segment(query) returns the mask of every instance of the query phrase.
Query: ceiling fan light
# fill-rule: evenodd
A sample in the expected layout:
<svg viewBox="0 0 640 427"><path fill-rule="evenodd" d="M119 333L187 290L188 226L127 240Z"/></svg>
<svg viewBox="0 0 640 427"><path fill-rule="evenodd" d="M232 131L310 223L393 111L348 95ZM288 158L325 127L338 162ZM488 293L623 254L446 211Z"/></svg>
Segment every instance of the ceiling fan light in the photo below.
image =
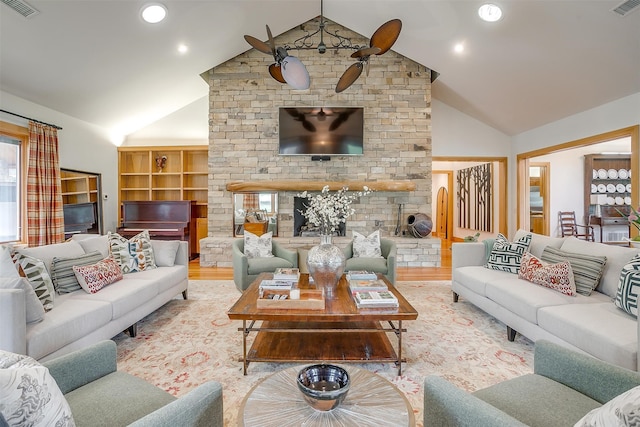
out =
<svg viewBox="0 0 640 427"><path fill-rule="evenodd" d="M310 86L310 76L305 66L297 57L291 56L286 56L281 62L282 75L288 85L298 90L307 90Z"/></svg>

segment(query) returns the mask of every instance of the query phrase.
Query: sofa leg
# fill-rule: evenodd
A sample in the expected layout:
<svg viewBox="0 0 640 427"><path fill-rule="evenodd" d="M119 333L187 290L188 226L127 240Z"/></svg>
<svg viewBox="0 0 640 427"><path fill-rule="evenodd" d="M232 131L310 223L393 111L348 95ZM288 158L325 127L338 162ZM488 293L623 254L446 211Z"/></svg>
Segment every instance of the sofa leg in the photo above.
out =
<svg viewBox="0 0 640 427"><path fill-rule="evenodd" d="M516 330L508 326L507 327L507 335L508 341L513 342L515 339L517 332Z"/></svg>
<svg viewBox="0 0 640 427"><path fill-rule="evenodd" d="M457 303L459 299L459 295L457 293L453 292L452 291L453 297L453 302L456 303Z"/></svg>
<svg viewBox="0 0 640 427"><path fill-rule="evenodd" d="M184 300L187 300L188 298L188 291L186 288L183 292L182 290L182 295Z"/></svg>
<svg viewBox="0 0 640 427"><path fill-rule="evenodd" d="M127 330L128 334L133 338L136 337L137 333L137 323L132 324Z"/></svg>

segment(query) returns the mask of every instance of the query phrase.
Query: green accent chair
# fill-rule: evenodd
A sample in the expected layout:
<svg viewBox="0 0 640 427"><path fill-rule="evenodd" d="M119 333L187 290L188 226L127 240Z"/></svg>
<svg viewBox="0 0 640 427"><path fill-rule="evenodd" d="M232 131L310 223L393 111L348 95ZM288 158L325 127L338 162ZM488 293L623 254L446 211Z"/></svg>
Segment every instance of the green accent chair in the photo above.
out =
<svg viewBox="0 0 640 427"><path fill-rule="evenodd" d="M152 427L201 426L223 427L223 406L222 385L214 381L207 382L178 398L151 384L134 376L117 370L116 362L117 358L116 345L113 341L107 340L43 363L49 370L68 402L75 422L78 427L87 426L121 426Z"/></svg>
<svg viewBox="0 0 640 427"><path fill-rule="evenodd" d="M366 270L384 274L387 279L394 285L396 281L396 266L397 250L395 242L392 239L380 238L380 247L383 258L366 258L362 257L356 258L353 257L353 240L343 249L346 260L345 272L357 270Z"/></svg>
<svg viewBox="0 0 640 427"><path fill-rule="evenodd" d="M244 239L235 239L232 244L233 273L234 281L239 291L244 292L259 275L264 272L274 272L276 268L289 268L298 267L298 255L296 250L288 250L274 240L272 240L272 252L275 257L257 258L248 258L244 253Z"/></svg>
<svg viewBox="0 0 640 427"><path fill-rule="evenodd" d="M640 385L640 373L622 368L544 340L539 340L535 343L534 364L534 373L509 380L469 394L459 389L439 376L431 375L426 377L424 383L424 426L492 427L511 426L572 426L589 412L626 391Z"/></svg>

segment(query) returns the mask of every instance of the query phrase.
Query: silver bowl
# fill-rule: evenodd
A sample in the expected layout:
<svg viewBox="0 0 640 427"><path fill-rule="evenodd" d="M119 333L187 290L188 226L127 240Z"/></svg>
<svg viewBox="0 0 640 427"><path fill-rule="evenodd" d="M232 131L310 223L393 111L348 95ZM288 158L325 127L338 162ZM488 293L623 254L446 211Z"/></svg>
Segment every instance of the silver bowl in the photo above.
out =
<svg viewBox="0 0 640 427"><path fill-rule="evenodd" d="M301 369L297 376L297 384L306 402L315 409L321 411L328 411L337 407L344 399L350 387L350 381L349 376L346 370L338 366L326 364L316 364Z"/></svg>

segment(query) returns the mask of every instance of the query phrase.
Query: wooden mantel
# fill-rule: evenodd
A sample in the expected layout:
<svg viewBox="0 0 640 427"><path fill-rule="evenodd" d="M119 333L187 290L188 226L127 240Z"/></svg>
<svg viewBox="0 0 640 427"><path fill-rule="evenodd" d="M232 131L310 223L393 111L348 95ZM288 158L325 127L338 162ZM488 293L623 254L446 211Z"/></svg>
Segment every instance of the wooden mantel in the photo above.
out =
<svg viewBox="0 0 640 427"><path fill-rule="evenodd" d="M334 181L330 182L326 181L291 181L277 180L275 181L233 181L227 183L226 188L229 191L239 193L269 191L321 191L324 186L328 185L331 190L337 190L346 187L354 191L361 191L365 186L376 191L414 191L416 187L415 183L410 181Z"/></svg>

